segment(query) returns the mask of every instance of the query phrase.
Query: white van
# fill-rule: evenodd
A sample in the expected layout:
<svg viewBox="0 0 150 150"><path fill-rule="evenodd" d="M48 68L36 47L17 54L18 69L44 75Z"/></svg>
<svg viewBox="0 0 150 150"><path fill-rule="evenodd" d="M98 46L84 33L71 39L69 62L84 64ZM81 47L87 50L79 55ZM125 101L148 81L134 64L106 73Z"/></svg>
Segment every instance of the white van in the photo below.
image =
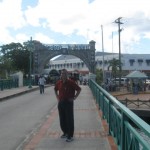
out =
<svg viewBox="0 0 150 150"><path fill-rule="evenodd" d="M150 85L150 79L146 79L146 85Z"/></svg>
<svg viewBox="0 0 150 150"><path fill-rule="evenodd" d="M126 85L127 84L127 80L129 79L126 78L121 78L121 85ZM119 78L115 78L117 79L114 79L114 84L115 82L118 86L119 84Z"/></svg>

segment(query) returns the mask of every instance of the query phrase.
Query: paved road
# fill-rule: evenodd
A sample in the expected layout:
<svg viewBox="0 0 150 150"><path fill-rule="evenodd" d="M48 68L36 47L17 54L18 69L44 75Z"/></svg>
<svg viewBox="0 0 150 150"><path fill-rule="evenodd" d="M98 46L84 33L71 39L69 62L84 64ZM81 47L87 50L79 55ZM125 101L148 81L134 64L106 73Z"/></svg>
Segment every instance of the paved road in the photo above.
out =
<svg viewBox="0 0 150 150"><path fill-rule="evenodd" d="M22 145L24 141L26 141L32 133L36 131L36 130L46 118L46 117L54 106L55 106L57 102L54 94L53 87L50 87L45 89L45 94L41 95L39 92L39 90L28 93L8 100L9 101L4 101L0 102L0 150L13 150Z"/></svg>

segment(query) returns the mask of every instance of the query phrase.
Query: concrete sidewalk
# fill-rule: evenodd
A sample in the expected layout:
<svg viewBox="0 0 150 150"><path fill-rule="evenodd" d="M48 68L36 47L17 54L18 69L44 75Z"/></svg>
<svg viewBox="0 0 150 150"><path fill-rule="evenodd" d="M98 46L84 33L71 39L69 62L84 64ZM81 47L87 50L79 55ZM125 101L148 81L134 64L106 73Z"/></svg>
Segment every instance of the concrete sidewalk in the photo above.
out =
<svg viewBox="0 0 150 150"><path fill-rule="evenodd" d="M32 86L32 88L29 88L29 86L25 86L17 88L6 89L2 91L0 91L0 101L6 100L11 98L14 97L24 94L30 92L37 90L39 90L39 86ZM53 85L45 85L45 88L52 86Z"/></svg>
<svg viewBox="0 0 150 150"><path fill-rule="evenodd" d="M61 139L60 137L62 134L59 124L59 118L57 108L57 106L53 108L48 116L46 121L42 124L39 130L35 133L29 139L24 145L22 149L25 150L85 150L83 149L90 150L115 150L117 149L112 139L112 137L108 136L107 128L106 123L103 119L102 121L100 115L101 114L96 105L91 92L88 86L81 86L82 90L81 93L74 103L75 127L74 140L71 142L66 142L65 139Z"/></svg>
<svg viewBox="0 0 150 150"><path fill-rule="evenodd" d="M25 86L23 87L8 89L6 89L2 91L0 91L0 101L6 100L16 96L20 96L19 95L34 91L35 90L39 89L39 86L32 86L32 88L27 87L29 86Z"/></svg>

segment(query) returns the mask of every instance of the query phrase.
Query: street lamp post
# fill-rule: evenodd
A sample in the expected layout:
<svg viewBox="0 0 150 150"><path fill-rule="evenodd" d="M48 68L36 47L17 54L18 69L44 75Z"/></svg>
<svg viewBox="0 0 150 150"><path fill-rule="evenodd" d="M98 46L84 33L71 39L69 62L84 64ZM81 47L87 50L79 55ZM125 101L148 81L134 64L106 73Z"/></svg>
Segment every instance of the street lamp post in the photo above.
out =
<svg viewBox="0 0 150 150"><path fill-rule="evenodd" d="M32 82L31 84L32 80L31 78L31 74L32 66L31 68L32 62L32 54L31 56L32 48L32 38L31 36L29 43L30 57L30 58L29 62L30 60L29 64L30 62L29 70L29 88L32 88Z"/></svg>

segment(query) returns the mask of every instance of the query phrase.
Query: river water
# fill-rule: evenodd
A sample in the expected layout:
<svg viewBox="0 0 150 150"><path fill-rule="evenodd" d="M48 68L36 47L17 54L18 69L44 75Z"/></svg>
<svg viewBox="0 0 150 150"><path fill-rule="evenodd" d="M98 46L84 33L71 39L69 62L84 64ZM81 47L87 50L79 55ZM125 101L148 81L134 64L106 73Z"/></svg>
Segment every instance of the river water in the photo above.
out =
<svg viewBox="0 0 150 150"><path fill-rule="evenodd" d="M141 130L136 128L136 131L142 136L144 140L148 142L149 146L150 144L150 136L149 138L146 134L145 136L145 133L141 131ZM140 144L140 150L143 150L142 146Z"/></svg>

